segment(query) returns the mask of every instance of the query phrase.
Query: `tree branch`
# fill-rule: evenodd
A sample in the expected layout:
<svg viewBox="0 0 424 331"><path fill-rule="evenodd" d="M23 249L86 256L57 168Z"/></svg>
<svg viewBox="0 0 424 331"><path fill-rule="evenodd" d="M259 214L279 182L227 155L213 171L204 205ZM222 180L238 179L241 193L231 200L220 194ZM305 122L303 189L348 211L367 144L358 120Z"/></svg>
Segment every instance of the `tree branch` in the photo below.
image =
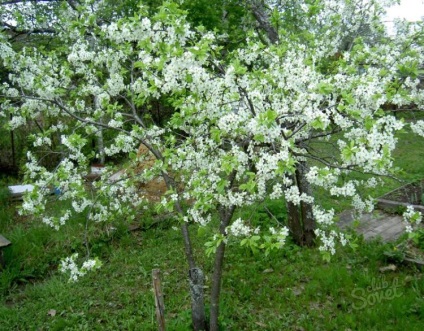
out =
<svg viewBox="0 0 424 331"><path fill-rule="evenodd" d="M255 0L251 0L250 3L251 10L253 15L258 23L260 28L265 32L268 38L272 44L278 43L279 39L278 31L271 25L268 13L267 13L263 3L262 2L262 1Z"/></svg>

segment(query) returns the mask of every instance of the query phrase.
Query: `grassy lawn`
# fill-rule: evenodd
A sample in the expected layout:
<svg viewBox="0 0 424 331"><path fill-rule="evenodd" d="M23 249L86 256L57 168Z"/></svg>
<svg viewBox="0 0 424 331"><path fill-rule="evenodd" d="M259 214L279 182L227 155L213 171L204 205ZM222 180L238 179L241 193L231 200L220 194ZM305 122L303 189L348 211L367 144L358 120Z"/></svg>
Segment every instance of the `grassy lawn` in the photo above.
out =
<svg viewBox="0 0 424 331"><path fill-rule="evenodd" d="M424 314L424 282L421 272L412 267L400 266L394 271L380 272L379 268L388 265L383 253L387 247L377 242L369 243L360 242L360 248L354 253L348 248L339 248L338 253L330 263L324 263L316 249L302 249L290 244L285 249L266 258L253 256L250 252L236 245L229 248L225 268L222 301L222 330L421 330ZM68 283L66 276L56 273L54 256L52 261L40 254L37 261L24 262L23 269L28 268L28 264L51 264L42 278L35 276L15 280L14 285L7 289L3 286L3 295L0 307L0 320L3 330L156 330L153 295L151 289L151 270L158 267L162 273L162 284L165 297L167 326L169 330L190 330L190 299L187 291L186 266L178 231L169 228L125 233L112 239L104 247L99 240L97 252L102 256L105 265L95 273L89 274L76 283ZM195 244L199 257L203 256L203 238L196 236ZM211 272L211 260L202 259L207 273ZM2 275L2 280L8 277L6 268Z"/></svg>
<svg viewBox="0 0 424 331"><path fill-rule="evenodd" d="M3 190L0 194L0 232L14 243L4 250L5 267L0 273L0 330L157 330L152 289L151 270L160 268L166 309L167 330L190 330L190 299L186 274L187 270L180 233L166 220L159 226L146 230L128 231L126 224L115 224L116 230L94 228L89 232L92 253L100 257L104 264L97 272L88 274L76 283L67 283L67 276L56 271L61 258L77 252L84 256L84 220L75 218L58 232L18 215L15 209L17 205L8 203ZM412 266L397 263L395 270L380 271L394 261L388 261L384 252L393 248L391 244L383 244L377 241L365 242L358 238L359 247L354 251L348 247L338 247L338 251L330 263L323 262L318 249L302 249L289 242L285 248L266 257L253 255L249 250L236 244L229 244L225 260L221 306L221 330L422 330L424 318L424 279L421 271ZM400 135L396 166L403 168L402 180L409 181L424 177L424 141L406 132ZM193 242L199 263L209 277L212 270L212 259L204 255L204 244L208 239L207 231L200 233L192 226ZM348 207L343 201L331 199L320 192L319 197L325 205L334 207L338 212ZM386 180L384 186L373 193L380 196L401 184L393 180ZM284 218L284 209L274 203L267 206L279 220ZM269 216L264 208L257 207L257 222L265 221ZM151 215L140 216L140 225L151 224ZM210 277L205 283L207 295L210 289ZM54 208L66 208L65 204Z"/></svg>

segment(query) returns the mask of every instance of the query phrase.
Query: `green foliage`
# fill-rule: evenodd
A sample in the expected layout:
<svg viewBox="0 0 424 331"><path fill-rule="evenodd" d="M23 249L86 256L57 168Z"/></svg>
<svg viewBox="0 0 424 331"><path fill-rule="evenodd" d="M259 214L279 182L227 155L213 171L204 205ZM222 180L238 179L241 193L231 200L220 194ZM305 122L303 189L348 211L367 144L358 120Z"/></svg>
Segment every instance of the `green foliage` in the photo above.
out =
<svg viewBox="0 0 424 331"><path fill-rule="evenodd" d="M188 15L187 17L192 26L202 26L211 31L215 31L228 34L228 38L226 42L228 48L233 48L237 46L237 44L245 42L247 29L246 24L249 24L250 13L248 7L236 0L216 0L212 1L206 0L187 0L182 2L181 7L186 10Z"/></svg>
<svg viewBox="0 0 424 331"><path fill-rule="evenodd" d="M422 228L417 229L419 230L414 231L412 239L414 243L416 246L417 247L424 251L424 229Z"/></svg>

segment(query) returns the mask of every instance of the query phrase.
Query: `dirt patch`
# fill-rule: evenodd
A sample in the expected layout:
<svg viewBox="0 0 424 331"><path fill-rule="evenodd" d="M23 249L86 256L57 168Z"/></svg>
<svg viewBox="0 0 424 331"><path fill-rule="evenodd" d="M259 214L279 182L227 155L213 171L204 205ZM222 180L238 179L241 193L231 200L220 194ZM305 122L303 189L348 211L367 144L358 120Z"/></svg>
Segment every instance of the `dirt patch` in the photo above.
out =
<svg viewBox="0 0 424 331"><path fill-rule="evenodd" d="M166 184L161 176L153 178L150 182L140 184L140 189L148 200L155 202L160 201L162 196L167 190ZM151 153L145 145L141 144L138 150L137 156L144 158L142 162L137 165L136 172L140 173L146 169L151 168L154 164L156 160L155 156Z"/></svg>
<svg viewBox="0 0 424 331"><path fill-rule="evenodd" d="M139 148L137 152L137 156L142 160L134 167L123 169L113 175L108 179L112 182L116 181L123 177L128 176L136 176L151 168L155 164L156 160L155 156L150 152L146 146L142 144ZM167 190L166 184L161 176L157 176L147 182L138 184L138 188L141 194L147 199L152 202L159 202L164 194Z"/></svg>

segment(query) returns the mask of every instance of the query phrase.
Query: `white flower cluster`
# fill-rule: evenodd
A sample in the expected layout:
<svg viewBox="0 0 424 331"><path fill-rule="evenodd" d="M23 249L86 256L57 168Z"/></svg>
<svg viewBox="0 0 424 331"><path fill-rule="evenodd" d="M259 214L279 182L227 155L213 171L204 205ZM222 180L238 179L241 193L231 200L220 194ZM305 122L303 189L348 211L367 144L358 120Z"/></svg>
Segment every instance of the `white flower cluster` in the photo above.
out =
<svg viewBox="0 0 424 331"><path fill-rule="evenodd" d="M60 226L63 226L66 222L70 218L71 214L69 210L67 210L62 216L58 217L47 217L49 216L43 217L42 222L47 225L53 228L58 231L60 228Z"/></svg>
<svg viewBox="0 0 424 331"><path fill-rule="evenodd" d="M403 218L406 223L407 223L406 228L406 232L410 233L413 231L413 227L420 224L422 220L422 213L414 210L413 206L409 205L408 205L405 212L403 214Z"/></svg>
<svg viewBox="0 0 424 331"><path fill-rule="evenodd" d="M68 56L68 62L72 63L76 63L80 61L83 62L87 62L93 60L96 54L92 51L89 51L88 48L89 47L86 43L82 43L80 40L80 42L73 45L72 47L72 51Z"/></svg>
<svg viewBox="0 0 424 331"><path fill-rule="evenodd" d="M371 196L367 199L363 199L359 194L355 194L352 198L352 205L357 212L361 213L365 211L366 212L372 212L374 209L374 200Z"/></svg>
<svg viewBox="0 0 424 331"><path fill-rule="evenodd" d="M411 123L410 126L413 132L418 135L422 137L424 137L424 122L423 120L419 120L414 123Z"/></svg>
<svg viewBox="0 0 424 331"><path fill-rule="evenodd" d="M86 157L82 151L83 146L84 147L86 140L75 134L73 134L69 136L63 135L61 137L61 143L68 148L70 152L69 154L69 158L80 162L84 162L86 159Z"/></svg>
<svg viewBox="0 0 424 331"><path fill-rule="evenodd" d="M190 208L187 212L189 216L190 217L192 218L194 222L198 223L199 225L204 226L208 224L211 220L211 214L207 214L206 216L202 215L202 213L198 210L194 208Z"/></svg>
<svg viewBox="0 0 424 331"><path fill-rule="evenodd" d="M45 145L51 146L51 142L52 143L50 138L45 136L38 136L35 140L33 144L34 147L39 147Z"/></svg>
<svg viewBox="0 0 424 331"><path fill-rule="evenodd" d="M334 186L330 189L330 194L334 196L344 196L346 197L355 195L356 191L356 188L353 182L351 180L344 185L340 187Z"/></svg>
<svg viewBox="0 0 424 331"><path fill-rule="evenodd" d="M62 260L59 267L59 271L63 273L70 273L69 282L74 282L78 281L79 277L86 275L90 271L97 269L101 267L101 262L96 259L92 259L86 260L82 265L80 269L75 261L78 259L78 253L73 254L73 255Z"/></svg>
<svg viewBox="0 0 424 331"><path fill-rule="evenodd" d="M253 229L247 225L245 223L241 218L236 219L231 225L227 227L226 231L227 233L236 237L247 237L251 235L252 233L256 233L255 234L259 232L259 228Z"/></svg>
<svg viewBox="0 0 424 331"><path fill-rule="evenodd" d="M25 117L17 115L14 115L9 122L9 126L11 130L14 130L25 124L27 122Z"/></svg>
<svg viewBox="0 0 424 331"><path fill-rule="evenodd" d="M287 227L283 227L277 231L274 227L270 227L269 230L272 235L275 239L279 245L279 248L282 248L284 245L289 234L289 230Z"/></svg>
<svg viewBox="0 0 424 331"><path fill-rule="evenodd" d="M336 243L337 239L338 239L343 246L347 244L347 239L344 235L343 233L339 233L333 230L329 232L320 229L316 229L315 232L321 243L319 250L324 252L328 252L332 255L334 255L336 251L335 248Z"/></svg>
<svg viewBox="0 0 424 331"><path fill-rule="evenodd" d="M278 199L283 196L283 189L281 184L279 183L277 183L273 185L272 191L270 195L269 194L270 199Z"/></svg>
<svg viewBox="0 0 424 331"><path fill-rule="evenodd" d="M332 224L333 224L334 215L334 211L335 210L331 209L328 211L322 210L319 206L315 205L314 207L313 205L313 215L317 223L324 226L328 226Z"/></svg>
<svg viewBox="0 0 424 331"><path fill-rule="evenodd" d="M299 190L297 186L293 185L285 190L284 194L286 201L293 203L295 205L299 205L301 201L311 204L314 202L314 198L304 193L300 194Z"/></svg>
<svg viewBox="0 0 424 331"><path fill-rule="evenodd" d="M104 149L105 153L110 156L120 153L120 152L129 153L135 150L136 143L135 139L131 136L124 134L119 134L115 139L114 143Z"/></svg>
<svg viewBox="0 0 424 331"><path fill-rule="evenodd" d="M321 169L315 166L314 166L309 169L309 171L306 175L306 179L307 179L309 183L326 188L332 187L338 180L340 174L340 170L338 169L330 169L329 167L325 167Z"/></svg>

